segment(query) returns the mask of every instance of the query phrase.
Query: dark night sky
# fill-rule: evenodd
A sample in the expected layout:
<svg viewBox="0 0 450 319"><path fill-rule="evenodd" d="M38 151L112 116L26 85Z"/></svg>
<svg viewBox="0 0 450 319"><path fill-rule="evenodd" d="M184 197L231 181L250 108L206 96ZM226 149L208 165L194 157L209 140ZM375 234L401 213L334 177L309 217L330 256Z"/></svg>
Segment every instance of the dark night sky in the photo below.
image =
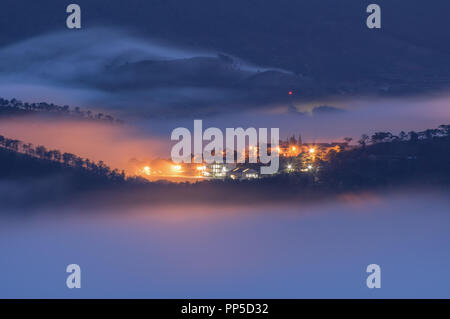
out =
<svg viewBox="0 0 450 319"><path fill-rule="evenodd" d="M382 8L382 30L369 30L365 25L366 5L375 1L226 0L195 0L191 1L169 0L116 0L76 1L82 7L82 31L65 28L65 6L73 1L44 0L40 1L3 0L0 12L0 78L5 85L1 94L10 97L18 92L24 92L22 99L85 104L118 109L132 114L170 117L203 116L221 113L225 110L268 109L297 102L309 102L329 97L349 97L370 95L401 96L446 89L450 83L450 18L450 4L447 0L423 1L376 0ZM287 96L288 90L294 90L294 97ZM176 53L167 48L177 47Z"/></svg>

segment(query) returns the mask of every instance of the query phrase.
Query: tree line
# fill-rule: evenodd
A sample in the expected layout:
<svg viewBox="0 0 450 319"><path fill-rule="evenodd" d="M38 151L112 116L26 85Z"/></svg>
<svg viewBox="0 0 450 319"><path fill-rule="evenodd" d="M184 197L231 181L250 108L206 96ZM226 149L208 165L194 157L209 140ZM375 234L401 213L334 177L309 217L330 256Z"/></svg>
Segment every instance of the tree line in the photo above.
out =
<svg viewBox="0 0 450 319"><path fill-rule="evenodd" d="M64 153L58 150L49 150L43 146L35 146L30 143L24 143L20 140L7 138L1 135L0 136L0 148L3 148L27 155L36 158L59 163L70 167L87 170L98 175L104 176L114 181L125 181L125 175L124 170L120 171L117 169L112 170L102 161L95 162L88 159L82 158L71 153L64 152Z"/></svg>
<svg viewBox="0 0 450 319"><path fill-rule="evenodd" d="M402 184L411 186L440 185L450 185L450 125L441 125L437 128L420 131L401 132L397 136L389 132L376 132L370 136L366 134L362 135L358 142L360 146L331 155L328 161L324 162L318 173L318 178L322 186L331 189L349 190L354 189L366 189L370 187L384 187Z"/></svg>
<svg viewBox="0 0 450 319"><path fill-rule="evenodd" d="M78 107L71 107L67 105L62 106L51 103L42 102L36 103L31 103L23 102L14 98L10 100L4 99L0 97L0 108L7 110L13 110L33 112L44 112L60 114L74 116L86 119L94 120L103 121L111 123L116 123L123 124L123 120L115 118L110 115L102 113L95 113L89 110L85 111Z"/></svg>
<svg viewBox="0 0 450 319"><path fill-rule="evenodd" d="M400 132L399 135L395 135L390 132L376 132L371 136L364 133L358 141L358 144L363 147L369 144L375 144L388 142L403 141L418 142L419 140L423 140L450 136L450 125L441 125L435 129L429 129L419 132L411 131L407 133L403 131Z"/></svg>

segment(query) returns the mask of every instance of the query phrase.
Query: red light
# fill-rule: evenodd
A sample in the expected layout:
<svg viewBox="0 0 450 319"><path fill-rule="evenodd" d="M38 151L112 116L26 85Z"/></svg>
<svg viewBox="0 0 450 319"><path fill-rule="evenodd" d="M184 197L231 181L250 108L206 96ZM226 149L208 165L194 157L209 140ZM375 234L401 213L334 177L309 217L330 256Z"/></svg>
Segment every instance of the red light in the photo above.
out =
<svg viewBox="0 0 450 319"><path fill-rule="evenodd" d="M291 95L294 93L291 91L289 91L288 94Z"/></svg>

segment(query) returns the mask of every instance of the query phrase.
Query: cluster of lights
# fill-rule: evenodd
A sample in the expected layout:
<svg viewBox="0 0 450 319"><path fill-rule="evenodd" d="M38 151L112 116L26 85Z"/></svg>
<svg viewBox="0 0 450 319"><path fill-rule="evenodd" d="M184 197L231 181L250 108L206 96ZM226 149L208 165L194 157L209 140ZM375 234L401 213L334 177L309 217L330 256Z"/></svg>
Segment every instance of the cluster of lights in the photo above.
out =
<svg viewBox="0 0 450 319"><path fill-rule="evenodd" d="M196 169L200 175L207 176L213 176L222 177L227 175L227 169L224 165L214 164L210 173L206 165L200 165L196 167ZM141 170L141 174L148 176L150 176L152 173L150 166L144 166ZM179 173L183 171L182 165L171 165L172 171ZM247 178L254 178L258 177L258 174L246 173L248 169L243 171L243 172ZM313 165L308 165L299 171L306 172L313 170ZM316 153L316 148L312 147L308 149L308 153L312 155ZM294 169L292 164L289 164L286 166L288 171L292 172ZM299 149L295 146L290 146L290 151L295 152ZM232 173L229 178L235 179L238 177ZM282 153L281 147L277 147L277 152ZM249 150L257 150L257 148L250 146ZM157 172L162 173L161 170Z"/></svg>
<svg viewBox="0 0 450 319"><path fill-rule="evenodd" d="M303 172L307 172L312 170L313 168L313 166L311 165L309 165L305 168L300 170Z"/></svg>
<svg viewBox="0 0 450 319"><path fill-rule="evenodd" d="M289 148L285 150L284 151L287 154L291 153L292 156L292 153L296 153L301 152L297 146L289 146ZM316 153L316 149L312 147L308 149L308 151L311 155L312 154ZM276 149L279 154L283 154L283 148L277 147L277 149ZM252 149L251 147L250 150Z"/></svg>

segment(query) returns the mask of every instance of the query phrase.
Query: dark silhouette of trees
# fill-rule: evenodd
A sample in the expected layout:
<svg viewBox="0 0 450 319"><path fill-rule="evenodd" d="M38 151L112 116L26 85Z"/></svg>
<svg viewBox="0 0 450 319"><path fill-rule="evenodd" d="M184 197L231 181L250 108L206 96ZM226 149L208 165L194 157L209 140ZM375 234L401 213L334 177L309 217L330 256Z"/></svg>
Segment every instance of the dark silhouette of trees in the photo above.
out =
<svg viewBox="0 0 450 319"><path fill-rule="evenodd" d="M438 129L439 129L439 130L442 134L444 136L450 136L450 125L440 125Z"/></svg>
<svg viewBox="0 0 450 319"><path fill-rule="evenodd" d="M0 148L6 149L32 157L47 161L50 161L62 164L66 166L81 169L85 169L99 175L104 176L115 181L125 181L125 173L116 169L112 171L102 160L97 163L93 162L88 159L84 159L73 154L69 153L62 153L58 150L48 150L43 146L40 145L35 147L30 143L22 143L20 140L10 139L0 135Z"/></svg>
<svg viewBox="0 0 450 319"><path fill-rule="evenodd" d="M419 134L415 133L417 132L411 131L408 133L409 139L409 141L412 143L416 143L419 139Z"/></svg>
<svg viewBox="0 0 450 319"><path fill-rule="evenodd" d="M399 135L399 139L402 141L406 141L408 137L408 135L403 131L401 131Z"/></svg>
<svg viewBox="0 0 450 319"><path fill-rule="evenodd" d="M35 150L35 154L39 157L43 159L45 158L45 155L47 151L45 147L43 146L37 146Z"/></svg>
<svg viewBox="0 0 450 319"><path fill-rule="evenodd" d="M376 133L372 135L371 140L372 143L374 144L382 142L390 142L395 137L389 132L376 132Z"/></svg>
<svg viewBox="0 0 450 319"><path fill-rule="evenodd" d="M362 135L358 142L363 148L365 148L370 138L369 137L367 134L362 134Z"/></svg>
<svg viewBox="0 0 450 319"><path fill-rule="evenodd" d="M118 123L122 124L124 122L120 119L116 119L110 115L106 115L102 113L94 114L91 110L84 111L79 107L74 107L73 110L67 105L61 106L50 103L41 102L37 103L23 103L22 101L15 99L9 100L0 98L0 110L8 114L9 113L14 114L22 112L43 112L68 115L82 118L87 119L103 121L110 123Z"/></svg>
<svg viewBox="0 0 450 319"><path fill-rule="evenodd" d="M372 135L368 144L368 135L364 134L360 141L361 147L337 153L330 157L329 161L323 164L323 168L320 172L320 179L323 186L342 190L361 189L407 183L421 185L435 185L441 183L450 184L450 126L442 125L435 129L430 129L419 132L410 131L407 135L404 131L397 137L388 132L377 132Z"/></svg>
<svg viewBox="0 0 450 319"><path fill-rule="evenodd" d="M295 137L295 135L292 135L289 139L289 144L292 145L297 145L297 141Z"/></svg>

